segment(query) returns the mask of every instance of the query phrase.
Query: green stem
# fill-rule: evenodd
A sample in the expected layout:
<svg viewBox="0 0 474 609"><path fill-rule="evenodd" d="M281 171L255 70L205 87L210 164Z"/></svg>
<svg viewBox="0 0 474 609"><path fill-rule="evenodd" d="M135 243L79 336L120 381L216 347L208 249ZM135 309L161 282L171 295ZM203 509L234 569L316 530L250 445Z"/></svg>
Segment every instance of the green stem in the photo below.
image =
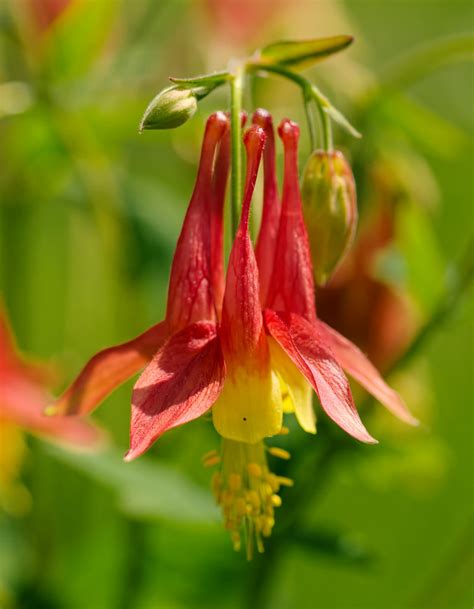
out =
<svg viewBox="0 0 474 609"><path fill-rule="evenodd" d="M240 64L236 66L230 81L231 91L231 214L232 234L235 236L238 226L240 216L241 200L242 164L242 148L241 125L242 98L243 94L244 66Z"/></svg>
<svg viewBox="0 0 474 609"><path fill-rule="evenodd" d="M304 98L306 107L307 103L306 100L310 100L314 101L321 119L322 133L322 143L324 150L328 151L332 149L332 130L330 118L325 109L330 105L328 101L317 88L309 82L306 78L279 65L252 63L251 62L246 65L248 69L254 71L264 71L276 74L285 78L293 82L301 88ZM310 133L315 128L311 120L311 116L306 110Z"/></svg>
<svg viewBox="0 0 474 609"><path fill-rule="evenodd" d="M333 148L333 142L331 120L325 108L327 108L329 104L327 99L319 90L315 85L311 85L311 92L319 113L322 126L323 148L327 151L331 151Z"/></svg>
<svg viewBox="0 0 474 609"><path fill-rule="evenodd" d="M312 119L310 103L311 99L306 96L303 91L303 100L307 122L308 123L311 151L314 151L316 148L316 132L313 119Z"/></svg>

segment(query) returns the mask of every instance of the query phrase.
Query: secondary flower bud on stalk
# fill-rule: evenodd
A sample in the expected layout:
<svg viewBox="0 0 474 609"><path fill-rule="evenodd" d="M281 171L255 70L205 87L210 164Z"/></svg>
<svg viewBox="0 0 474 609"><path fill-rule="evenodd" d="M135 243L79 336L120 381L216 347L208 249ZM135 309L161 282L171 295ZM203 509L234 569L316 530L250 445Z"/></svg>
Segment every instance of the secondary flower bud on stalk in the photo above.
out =
<svg viewBox="0 0 474 609"><path fill-rule="evenodd" d="M180 126L190 119L195 114L197 107L197 99L195 93L190 89L171 87L160 92L150 103L145 112L140 125L140 131L151 129L171 129Z"/></svg>
<svg viewBox="0 0 474 609"><path fill-rule="evenodd" d="M343 258L352 243L357 223L357 207L355 185L351 169L341 152L337 151L328 152L324 151L315 151L308 161L303 174L302 191L303 211L309 238L315 280L318 285L326 284Z"/></svg>

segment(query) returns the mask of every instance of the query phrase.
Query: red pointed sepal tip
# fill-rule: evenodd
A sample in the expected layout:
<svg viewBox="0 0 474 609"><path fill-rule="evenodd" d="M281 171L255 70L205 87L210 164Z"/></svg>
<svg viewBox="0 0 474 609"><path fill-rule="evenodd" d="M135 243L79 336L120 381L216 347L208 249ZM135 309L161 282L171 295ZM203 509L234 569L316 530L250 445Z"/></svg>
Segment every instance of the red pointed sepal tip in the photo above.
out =
<svg viewBox="0 0 474 609"><path fill-rule="evenodd" d="M48 416L57 415L83 415L89 413L101 403L112 391L146 366L153 356L163 343L167 335L165 323L159 323L137 337L125 343L105 349L97 353L89 360L73 383L69 387L56 401L48 405L43 413Z"/></svg>

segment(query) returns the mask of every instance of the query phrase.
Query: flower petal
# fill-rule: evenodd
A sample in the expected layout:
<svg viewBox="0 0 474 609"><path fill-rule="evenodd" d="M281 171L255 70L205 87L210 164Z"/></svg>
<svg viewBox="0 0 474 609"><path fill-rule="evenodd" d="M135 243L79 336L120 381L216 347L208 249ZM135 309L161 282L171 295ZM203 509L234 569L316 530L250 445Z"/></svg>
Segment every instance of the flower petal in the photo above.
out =
<svg viewBox="0 0 474 609"><path fill-rule="evenodd" d="M76 417L48 417L42 413L49 400L49 395L45 390L27 379L12 375L5 379L0 388L0 417L14 423L26 431L43 436L69 447L73 446L88 449L98 449L103 443L107 435L99 428L87 421Z"/></svg>
<svg viewBox="0 0 474 609"><path fill-rule="evenodd" d="M280 206L275 167L275 148L274 133L271 115L266 110L258 109L253 116L253 123L259 125L265 132L266 138L263 156L264 166L264 188L262 218L255 249L255 254L259 271L260 285L260 297L262 306L266 306L266 301L273 268L280 218Z"/></svg>
<svg viewBox="0 0 474 609"><path fill-rule="evenodd" d="M399 394L387 385L377 370L357 346L322 321L318 320L318 327L323 336L326 343L330 348L339 364L346 372L356 380L398 418L412 425L418 425L419 421L411 414Z"/></svg>
<svg viewBox="0 0 474 609"><path fill-rule="evenodd" d="M312 402L313 391L311 386L292 361L274 339L270 338L268 339L270 349L272 370L274 370L280 378L284 389L283 398L284 398L283 407L284 412L294 412L299 423L303 430L309 433L316 433L316 418ZM287 407L291 405L291 409Z"/></svg>
<svg viewBox="0 0 474 609"><path fill-rule="evenodd" d="M282 397L280 385L277 375L270 370L260 374L242 367L229 371L225 381L223 390L212 409L214 426L219 434L227 439L254 444L266 437L272 436L278 433L282 426Z"/></svg>
<svg viewBox="0 0 474 609"><path fill-rule="evenodd" d="M300 315L312 323L316 320L315 297L313 276L308 237L303 218L301 198L299 187L297 161L299 129L297 125L288 120L283 120L279 128L279 134L283 142L285 150L285 168L280 221L274 265L266 306L274 310L282 310Z"/></svg>
<svg viewBox="0 0 474 609"><path fill-rule="evenodd" d="M156 354L136 383L133 393L130 449L126 456L127 461L134 459L148 449L155 440L167 430L197 418L206 412L213 404L221 392L225 375L225 368L215 326L212 322L197 322L171 337Z"/></svg>
<svg viewBox="0 0 474 609"><path fill-rule="evenodd" d="M323 336L317 328L298 315L286 313L277 313L266 309L264 313L266 326L271 335L278 343L314 388L319 398L321 405L330 418L349 434L362 442L377 443L365 428L354 405L348 381L331 352L325 345Z"/></svg>
<svg viewBox="0 0 474 609"><path fill-rule="evenodd" d="M201 153L200 165L194 190L177 244L171 270L166 318L170 335L199 320L205 319L215 321L216 317L216 309L213 290L213 274L211 268L211 258L212 240L218 241L218 235L213 233L211 226L211 213L213 205L213 172L214 160L217 147L228 127L228 119L224 113L218 112L208 118ZM216 226L216 232L220 229Z"/></svg>
<svg viewBox="0 0 474 609"><path fill-rule="evenodd" d="M85 414L91 411L110 393L117 387L142 369L150 360L166 339L166 324L162 322L152 327L136 338L120 345L108 348L94 355L85 366L71 386L54 402L46 410L47 414L64 414L68 415Z"/></svg>

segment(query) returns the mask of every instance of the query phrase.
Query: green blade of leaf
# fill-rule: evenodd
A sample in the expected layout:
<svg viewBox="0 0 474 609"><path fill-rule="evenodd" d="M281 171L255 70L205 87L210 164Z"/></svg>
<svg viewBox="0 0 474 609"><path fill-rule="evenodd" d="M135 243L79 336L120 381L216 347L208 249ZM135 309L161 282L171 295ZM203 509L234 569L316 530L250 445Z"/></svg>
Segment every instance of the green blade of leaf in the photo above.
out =
<svg viewBox="0 0 474 609"><path fill-rule="evenodd" d="M344 115L331 104L324 109L330 117L351 135L356 138L362 138L362 134L356 129L352 125Z"/></svg>
<svg viewBox="0 0 474 609"><path fill-rule="evenodd" d="M317 87L314 84L311 88L311 92L317 102L320 106L331 118L335 122L343 128L351 135L356 138L361 138L362 136L360 132L356 129L340 111L333 106L326 96L323 95Z"/></svg>
<svg viewBox="0 0 474 609"><path fill-rule="evenodd" d="M223 84L228 81L230 76L227 71L224 71L190 78L183 78L169 77L170 81L184 88L193 88L198 87L211 88L215 88Z"/></svg>
<svg viewBox="0 0 474 609"><path fill-rule="evenodd" d="M260 60L264 63L271 63L296 68L306 67L346 48L353 42L353 37L346 35L338 35L338 36L308 40L296 41L282 41L271 44L263 48L260 53Z"/></svg>

